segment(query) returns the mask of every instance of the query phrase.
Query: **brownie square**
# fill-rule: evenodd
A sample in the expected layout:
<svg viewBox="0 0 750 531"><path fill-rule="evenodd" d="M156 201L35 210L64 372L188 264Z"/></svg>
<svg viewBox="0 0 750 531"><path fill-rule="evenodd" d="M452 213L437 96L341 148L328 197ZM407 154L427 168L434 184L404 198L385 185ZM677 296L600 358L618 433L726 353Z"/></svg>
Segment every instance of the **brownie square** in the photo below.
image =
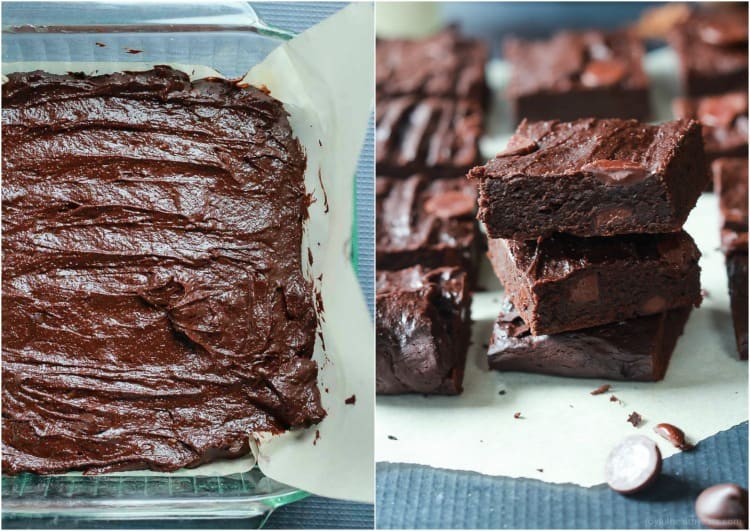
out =
<svg viewBox="0 0 750 531"><path fill-rule="evenodd" d="M507 294L533 335L545 335L597 326L657 313L684 306L699 305L701 301L699 257L700 253L691 237L685 232L658 235L637 235L603 238L580 238L564 235L526 242L498 239L489 240L489 259Z"/></svg>
<svg viewBox="0 0 750 531"><path fill-rule="evenodd" d="M445 266L458 266L474 278L478 255L478 225L474 216L476 204L476 189L466 178L430 180L421 175L415 175L407 179L396 179L380 176L376 180L376 257L378 270L393 270L419 265L429 269Z"/></svg>
<svg viewBox="0 0 750 531"><path fill-rule="evenodd" d="M391 98L404 96L427 97L444 97L450 99L470 99L484 106L488 98L488 90L485 78L485 67L488 60L488 48L480 40L464 37L456 27L450 27L429 37L420 39L400 39L378 40L376 46L376 96L379 103L382 98Z"/></svg>
<svg viewBox="0 0 750 531"><path fill-rule="evenodd" d="M690 97L724 93L737 90L746 92L748 88L748 15L746 9L737 11L728 11L718 10L693 12L686 21L677 25L669 38L670 43L677 53L680 64L680 74L685 94Z"/></svg>
<svg viewBox="0 0 750 531"><path fill-rule="evenodd" d="M658 233L679 231L710 178L703 148L700 125L697 121L682 120L647 126L634 120L608 120L584 119L571 122L521 122L506 149L483 166L472 169L468 177L479 182L479 219L483 221L490 237L528 240L558 232L562 232L584 237L617 235L633 233Z"/></svg>
<svg viewBox="0 0 750 531"><path fill-rule="evenodd" d="M740 359L748 360L747 333L748 329L748 158L723 158L715 161L712 166L716 193L719 197L719 204L722 221L722 247L726 255L726 263L729 286L730 302L737 347Z"/></svg>
<svg viewBox="0 0 750 531"><path fill-rule="evenodd" d="M728 276L730 301L735 337L739 358L742 360L748 360L748 256L747 251L743 252L738 251L727 256L726 264Z"/></svg>
<svg viewBox="0 0 750 531"><path fill-rule="evenodd" d="M591 328L552 335L534 336L507 298L494 325L488 352L488 364L490 369L506 372L518 372L537 373L571 377L634 381L658 381L664 378L677 340L682 333L692 308L684 307L648 316Z"/></svg>
<svg viewBox="0 0 750 531"><path fill-rule="evenodd" d="M632 118L646 121L650 116L648 79L642 67L644 49L639 39L629 31L606 33L595 31L574 32L564 31L545 41L530 41L512 38L504 42L504 57L511 63L512 73L507 92L517 122L526 119L533 121L554 119L573 120L580 118Z"/></svg>
<svg viewBox="0 0 750 531"><path fill-rule="evenodd" d="M713 162L712 167L715 191L719 198L719 205L722 222L721 236L722 248L727 255L737 251L747 252L748 212L748 158L722 158Z"/></svg>
<svg viewBox="0 0 750 531"><path fill-rule="evenodd" d="M397 271L378 272L376 282L376 389L378 394L397 394L412 393L453 395L461 393L466 355L470 338L470 310L471 300L466 273L457 268L441 268L430 270L417 266Z"/></svg>
<svg viewBox="0 0 750 531"><path fill-rule="evenodd" d="M380 99L376 107L376 165L378 174L399 178L406 178L416 173L423 173L432 178L455 178L463 176L479 159L479 139L483 133L484 121L482 108L478 103L470 100L453 100L445 98L422 98L407 96L391 99Z"/></svg>
<svg viewBox="0 0 750 531"><path fill-rule="evenodd" d="M676 119L695 119L701 122L706 158L711 161L721 157L748 157L748 96L746 91L699 98L678 98L673 103L673 109Z"/></svg>
<svg viewBox="0 0 750 531"><path fill-rule="evenodd" d="M303 179L306 160L281 103L262 91L215 78L191 82L186 74L164 66L150 71L89 77L81 74L57 75L38 72L11 74L2 88L3 257L2 268L2 439L3 473L59 473L77 470L93 473L138 469L168 471L249 453L249 434L257 430L277 432L318 422L325 416L316 383L317 367L312 357L317 322L310 283L302 276L301 243L307 200Z"/></svg>

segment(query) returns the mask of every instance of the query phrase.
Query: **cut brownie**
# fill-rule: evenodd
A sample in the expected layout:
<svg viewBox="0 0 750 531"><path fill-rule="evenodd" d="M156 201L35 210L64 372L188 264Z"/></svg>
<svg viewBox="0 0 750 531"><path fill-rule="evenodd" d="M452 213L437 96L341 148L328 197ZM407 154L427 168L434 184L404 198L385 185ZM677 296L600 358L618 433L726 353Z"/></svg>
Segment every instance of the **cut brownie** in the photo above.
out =
<svg viewBox="0 0 750 531"><path fill-rule="evenodd" d="M451 99L470 99L483 105L487 99L488 91L485 79L485 68L488 58L488 51L486 45L480 41L462 36L456 27L450 27L430 37L416 40L400 39L378 40L376 48L376 93L378 100L402 96L429 97L443 97Z"/></svg>
<svg viewBox="0 0 750 531"><path fill-rule="evenodd" d="M408 96L392 99L379 99L376 111L376 161L378 174L404 179L416 173L423 173L432 178L454 178L463 176L478 161L479 153L478 143L483 131L483 111L478 103L468 100L452 100L444 98L420 98Z"/></svg>
<svg viewBox="0 0 750 531"><path fill-rule="evenodd" d="M476 202L476 190L466 178L430 180L419 174L406 179L394 179L387 177L376 177L376 256L378 270L393 270L418 265L428 268L447 266L459 266L472 276L478 256L478 225L474 217Z"/></svg>
<svg viewBox="0 0 750 531"><path fill-rule="evenodd" d="M701 302L699 252L691 237L684 232L659 235L637 235L603 238L581 238L565 235L558 235L538 241L521 242L512 240L493 239L489 241L489 258L510 299L534 335L552 334L607 324L684 306L697 305Z"/></svg>
<svg viewBox="0 0 750 531"><path fill-rule="evenodd" d="M748 255L747 251L743 252L738 251L729 255L726 262L729 284L729 290L736 343L740 360L748 360Z"/></svg>
<svg viewBox="0 0 750 531"><path fill-rule="evenodd" d="M748 158L726 158L716 160L712 166L716 192L719 196L719 204L723 223L722 230L722 247L726 255L726 264L728 276L731 307L737 346L740 359L748 360L748 189Z"/></svg>
<svg viewBox="0 0 750 531"><path fill-rule="evenodd" d="M719 205L722 221L722 230L721 234L722 248L727 255L736 251L747 252L748 214L748 158L723 158L715 161L712 165L715 190L719 198Z"/></svg>
<svg viewBox="0 0 750 531"><path fill-rule="evenodd" d="M485 165L471 170L468 177L479 182L479 219L483 221L490 237L528 240L558 232L563 232L585 237L638 233L674 232L680 229L710 178L703 148L700 124L695 121L682 120L647 126L634 120L607 120L585 119L572 122L522 122L505 150Z"/></svg>
<svg viewBox="0 0 750 531"><path fill-rule="evenodd" d="M441 268L429 271L419 266L392 272L378 272L376 282L376 324L377 394L421 393L454 395L461 392L464 369L470 336L470 308L471 300L465 273L457 268Z"/></svg>
<svg viewBox="0 0 750 531"><path fill-rule="evenodd" d="M504 42L504 56L512 64L512 76L507 89L507 95L513 107L516 120L573 120L586 117L605 118L630 118L645 120L649 118L649 83L642 66L644 47L632 32L620 31L607 34L597 31L574 32L564 31L545 41L528 41L512 38Z"/></svg>
<svg viewBox="0 0 750 531"><path fill-rule="evenodd" d="M79 470L92 473L149 468L167 472L249 452L249 435L256 431L278 432L315 423L325 417L316 383L317 367L312 359L316 327L311 285L303 278L300 252L307 199L303 179L306 160L281 103L261 90L218 79L191 81L186 74L162 66L150 71L99 76L55 75L39 72L12 74L2 88L3 257L2 268L2 451L4 475L26 471L48 474Z"/></svg>
<svg viewBox="0 0 750 531"><path fill-rule="evenodd" d="M547 374L571 377L639 381L658 381L664 378L673 351L691 312L692 307L683 307L653 315L592 328L553 335L534 336L510 302L506 300L494 326L488 353L488 364L491 369L508 372L514 371Z"/></svg>
<svg viewBox="0 0 750 531"><path fill-rule="evenodd" d="M680 74L686 95L692 97L723 93L736 90L746 92L748 87L748 14L746 9L738 11L707 10L694 12L687 20L676 26L669 39L679 58L680 64Z"/></svg>
<svg viewBox="0 0 750 531"><path fill-rule="evenodd" d="M748 96L746 91L694 99L686 98L679 98L673 102L673 110L676 118L698 119L702 124L704 145L706 156L709 161L722 157L746 157L748 153Z"/></svg>

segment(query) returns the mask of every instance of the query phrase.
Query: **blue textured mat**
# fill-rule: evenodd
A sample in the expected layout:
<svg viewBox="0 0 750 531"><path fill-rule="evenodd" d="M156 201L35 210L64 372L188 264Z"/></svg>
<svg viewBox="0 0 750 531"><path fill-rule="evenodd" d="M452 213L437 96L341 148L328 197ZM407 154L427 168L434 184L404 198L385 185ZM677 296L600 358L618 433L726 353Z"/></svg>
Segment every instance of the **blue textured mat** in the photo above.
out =
<svg viewBox="0 0 750 531"><path fill-rule="evenodd" d="M731 482L748 487L748 423L746 422L701 442L693 452L677 454L665 460L661 477L655 485L645 493L630 497L618 495L603 485L587 489L578 486L549 484L536 480L489 477L475 473L449 471L414 465L377 463L377 527L382 528L499 528L507 529L542 528L701 528L700 522L695 518L693 504L698 493L714 483Z"/></svg>

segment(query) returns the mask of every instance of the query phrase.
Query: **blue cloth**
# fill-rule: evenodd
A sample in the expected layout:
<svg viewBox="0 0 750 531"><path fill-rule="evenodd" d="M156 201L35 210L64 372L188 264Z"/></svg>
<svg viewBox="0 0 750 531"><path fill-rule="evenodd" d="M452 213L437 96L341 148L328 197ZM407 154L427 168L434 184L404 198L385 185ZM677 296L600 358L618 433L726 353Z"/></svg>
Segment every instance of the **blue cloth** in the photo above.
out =
<svg viewBox="0 0 750 531"><path fill-rule="evenodd" d="M695 517L693 503L699 492L716 483L733 482L747 488L748 476L748 422L744 423L701 442L694 451L679 453L665 460L661 477L647 492L629 497L618 495L604 485L589 488L545 483L537 480L491 477L475 473L449 471L414 465L377 463L377 524L379 528L491 528L515 529L536 528L701 528L700 522Z"/></svg>

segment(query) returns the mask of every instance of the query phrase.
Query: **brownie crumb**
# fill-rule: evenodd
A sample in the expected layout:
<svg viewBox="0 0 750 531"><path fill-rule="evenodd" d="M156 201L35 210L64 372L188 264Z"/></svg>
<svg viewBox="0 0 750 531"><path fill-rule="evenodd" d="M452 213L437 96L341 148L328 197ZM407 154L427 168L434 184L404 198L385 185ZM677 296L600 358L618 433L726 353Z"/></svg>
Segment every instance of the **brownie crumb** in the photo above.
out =
<svg viewBox="0 0 750 531"><path fill-rule="evenodd" d="M95 45L99 47L106 47L106 44L101 42L95 42Z"/></svg>
<svg viewBox="0 0 750 531"><path fill-rule="evenodd" d="M353 394L345 400L345 404L350 405L354 405L356 402L356 395Z"/></svg>
<svg viewBox="0 0 750 531"><path fill-rule="evenodd" d="M143 50L126 48L126 53L131 54L138 54L143 53Z"/></svg>
<svg viewBox="0 0 750 531"><path fill-rule="evenodd" d="M599 395L605 393L610 390L611 386L611 384L603 384L589 393L592 395Z"/></svg>
<svg viewBox="0 0 750 531"><path fill-rule="evenodd" d="M545 470L541 468L537 468L536 470L541 473L545 472L543 471Z"/></svg>
<svg viewBox="0 0 750 531"><path fill-rule="evenodd" d="M639 427L643 420L642 416L638 413L634 411L629 416L626 422L630 422L634 427Z"/></svg>
<svg viewBox="0 0 750 531"><path fill-rule="evenodd" d="M500 395L505 395L506 393L506 391L505 390L501 390L497 393Z"/></svg>
<svg viewBox="0 0 750 531"><path fill-rule="evenodd" d="M521 412L517 412L515 413L514 413L513 417L516 419L520 419L521 417Z"/></svg>
<svg viewBox="0 0 750 531"><path fill-rule="evenodd" d="M393 440L394 441L398 440L397 437L396 437L392 435L388 435L387 437L389 440Z"/></svg>
<svg viewBox="0 0 750 531"><path fill-rule="evenodd" d="M319 430L316 430L315 435L314 442L313 440L313 445L316 445L318 441L320 438L320 434Z"/></svg>

